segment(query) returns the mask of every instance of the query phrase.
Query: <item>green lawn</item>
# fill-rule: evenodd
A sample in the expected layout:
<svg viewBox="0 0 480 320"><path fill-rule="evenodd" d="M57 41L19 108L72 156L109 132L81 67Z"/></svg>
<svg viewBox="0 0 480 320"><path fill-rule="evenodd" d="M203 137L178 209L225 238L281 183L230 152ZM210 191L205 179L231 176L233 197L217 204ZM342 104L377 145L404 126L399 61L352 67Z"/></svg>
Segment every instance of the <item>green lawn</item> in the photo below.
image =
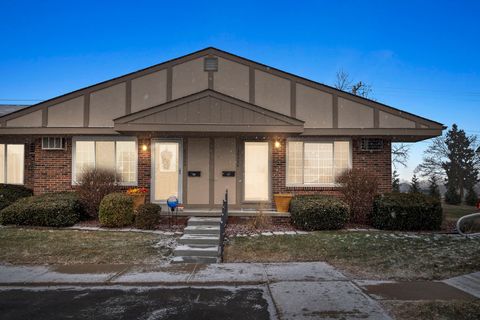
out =
<svg viewBox="0 0 480 320"><path fill-rule="evenodd" d="M444 203L442 203L443 210L446 220L451 221L455 221L459 219L461 217L465 215L477 212L480 212L476 207L472 206L468 206L463 204L461 205L451 205Z"/></svg>
<svg viewBox="0 0 480 320"><path fill-rule="evenodd" d="M400 280L421 279L442 279L461 274L480 271L480 238L474 239L468 239L457 236L426 234L420 235L411 233L389 232L367 232L330 231L326 232L314 232L307 235L287 236L262 236L254 238L232 238L225 250L225 261L230 262L275 262L298 261L325 261L337 267L347 273L357 278L372 279L396 279Z"/></svg>
<svg viewBox="0 0 480 320"><path fill-rule="evenodd" d="M158 245L159 241L166 238L166 236L145 233L88 231L41 229L15 228L0 228L0 264L130 264L150 264L157 263L171 254L171 250L166 246Z"/></svg>

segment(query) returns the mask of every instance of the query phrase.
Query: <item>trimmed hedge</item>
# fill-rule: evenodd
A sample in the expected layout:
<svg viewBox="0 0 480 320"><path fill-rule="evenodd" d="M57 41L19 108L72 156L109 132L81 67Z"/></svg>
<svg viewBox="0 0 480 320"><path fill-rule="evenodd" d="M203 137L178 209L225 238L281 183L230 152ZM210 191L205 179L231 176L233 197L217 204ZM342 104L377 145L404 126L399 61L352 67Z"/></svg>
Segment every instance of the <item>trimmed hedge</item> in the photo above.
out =
<svg viewBox="0 0 480 320"><path fill-rule="evenodd" d="M137 211L135 219L135 227L141 229L154 229L158 225L160 221L160 217L161 207L156 204L148 203L140 206Z"/></svg>
<svg viewBox="0 0 480 320"><path fill-rule="evenodd" d="M349 216L349 208L344 202L337 198L330 196L295 196L292 200L290 204L291 222L297 227L304 230L334 230L343 228L348 220Z"/></svg>
<svg viewBox="0 0 480 320"><path fill-rule="evenodd" d="M371 215L371 220L372 226L379 229L396 230L407 230L411 231L422 230L437 230L441 227L443 216L443 212L441 204L439 200L419 193L391 193L377 196L374 202L374 209Z"/></svg>
<svg viewBox="0 0 480 320"><path fill-rule="evenodd" d="M4 184L0 184L0 210L7 207L19 199L32 196L33 195L33 191L23 186L15 185Z"/></svg>
<svg viewBox="0 0 480 320"><path fill-rule="evenodd" d="M134 213L133 202L132 198L124 193L112 193L105 196L102 200L100 204L99 213L99 221L101 226L110 227L119 227L128 226L132 224L134 220Z"/></svg>
<svg viewBox="0 0 480 320"><path fill-rule="evenodd" d="M52 193L22 198L16 201L16 202L0 211L0 223L5 225L9 224L18 225L38 226L59 227L71 226L78 222L83 212L83 207L76 194L71 192L65 192L61 193Z"/></svg>

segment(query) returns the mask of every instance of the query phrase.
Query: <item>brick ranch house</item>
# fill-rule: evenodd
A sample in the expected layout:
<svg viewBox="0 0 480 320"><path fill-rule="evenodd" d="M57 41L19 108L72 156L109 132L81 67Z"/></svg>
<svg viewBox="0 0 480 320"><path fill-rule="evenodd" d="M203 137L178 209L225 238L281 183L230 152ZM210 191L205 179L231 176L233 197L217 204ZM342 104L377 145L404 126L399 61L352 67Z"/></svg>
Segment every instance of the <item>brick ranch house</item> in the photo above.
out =
<svg viewBox="0 0 480 320"><path fill-rule="evenodd" d="M336 193L336 176L348 168L363 168L378 176L382 192L388 192L391 187L391 143L419 141L441 135L444 128L440 123L370 100L213 48L207 48L190 54L54 98L0 117L0 183L21 184L33 189L35 194L73 189L80 174L87 167L109 168L116 171L121 185L148 187L150 201L161 204L169 196L176 195L187 209L219 207L226 188L230 191L230 208L253 208L264 203L271 206L273 194L280 193Z"/></svg>

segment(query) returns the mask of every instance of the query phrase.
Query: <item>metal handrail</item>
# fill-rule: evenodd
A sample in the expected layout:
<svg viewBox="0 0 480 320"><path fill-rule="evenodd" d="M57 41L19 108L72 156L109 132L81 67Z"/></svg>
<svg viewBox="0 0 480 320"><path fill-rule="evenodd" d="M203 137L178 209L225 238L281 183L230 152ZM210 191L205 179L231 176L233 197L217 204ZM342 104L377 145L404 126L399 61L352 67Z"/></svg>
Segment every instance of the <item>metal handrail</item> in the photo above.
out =
<svg viewBox="0 0 480 320"><path fill-rule="evenodd" d="M472 233L466 233L461 230L461 225L464 221L469 219L472 218L479 218L480 220L480 213L472 213L474 214L470 214L463 216L457 221L456 226L457 231L460 235L467 236L480 236L480 232Z"/></svg>
<svg viewBox="0 0 480 320"><path fill-rule="evenodd" d="M223 261L224 244L225 234L225 228L228 221L228 188L225 193L225 197L222 204L222 210L220 226L220 239L219 252L219 256L221 260L222 263Z"/></svg>

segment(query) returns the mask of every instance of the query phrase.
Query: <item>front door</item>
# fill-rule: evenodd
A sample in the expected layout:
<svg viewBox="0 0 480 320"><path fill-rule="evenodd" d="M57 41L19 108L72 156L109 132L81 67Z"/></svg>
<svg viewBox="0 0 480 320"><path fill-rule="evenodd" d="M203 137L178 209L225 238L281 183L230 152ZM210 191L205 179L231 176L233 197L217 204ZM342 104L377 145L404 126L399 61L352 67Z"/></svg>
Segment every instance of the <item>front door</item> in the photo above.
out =
<svg viewBox="0 0 480 320"><path fill-rule="evenodd" d="M182 203L182 149L183 151L181 140L154 140L152 145L153 163L153 179L152 196L153 202L165 202L171 196L176 196Z"/></svg>

